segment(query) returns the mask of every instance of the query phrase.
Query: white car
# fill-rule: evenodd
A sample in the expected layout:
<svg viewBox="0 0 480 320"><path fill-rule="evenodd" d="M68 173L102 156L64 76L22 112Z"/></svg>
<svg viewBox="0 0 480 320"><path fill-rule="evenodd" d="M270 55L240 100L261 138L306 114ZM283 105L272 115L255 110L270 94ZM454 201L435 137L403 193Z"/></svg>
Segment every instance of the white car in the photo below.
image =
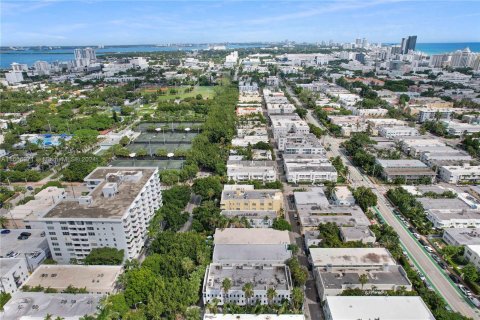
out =
<svg viewBox="0 0 480 320"><path fill-rule="evenodd" d="M413 235L416 239L420 239L420 235L417 233L413 233Z"/></svg>

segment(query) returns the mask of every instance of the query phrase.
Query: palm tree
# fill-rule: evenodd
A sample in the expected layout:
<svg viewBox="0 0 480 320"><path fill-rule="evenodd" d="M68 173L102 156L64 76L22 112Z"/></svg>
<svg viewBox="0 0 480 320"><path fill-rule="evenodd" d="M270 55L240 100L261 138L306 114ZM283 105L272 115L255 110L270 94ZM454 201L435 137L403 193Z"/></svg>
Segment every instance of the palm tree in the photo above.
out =
<svg viewBox="0 0 480 320"><path fill-rule="evenodd" d="M232 283L230 279L229 278L225 278L222 282L222 289L224 292L224 305L227 301L227 299L228 293L232 286Z"/></svg>
<svg viewBox="0 0 480 320"><path fill-rule="evenodd" d="M267 295L268 304L271 305L274 299L277 295L277 293L275 289L276 288L270 287L272 288L268 288L267 291L266 295Z"/></svg>
<svg viewBox="0 0 480 320"><path fill-rule="evenodd" d="M368 281L368 276L365 274L361 274L359 277L359 281L361 285L361 286L362 291L364 286Z"/></svg>
<svg viewBox="0 0 480 320"><path fill-rule="evenodd" d="M247 305L251 304L250 303L250 298L253 297L254 293L253 287L252 283L246 283L242 288L242 290L244 293L246 300Z"/></svg>
<svg viewBox="0 0 480 320"><path fill-rule="evenodd" d="M8 221L8 219L4 216L0 216L0 227L2 228L6 228Z"/></svg>
<svg viewBox="0 0 480 320"><path fill-rule="evenodd" d="M207 303L206 307L210 313L216 314L218 311L218 305L220 301L218 298L214 298L209 302Z"/></svg>

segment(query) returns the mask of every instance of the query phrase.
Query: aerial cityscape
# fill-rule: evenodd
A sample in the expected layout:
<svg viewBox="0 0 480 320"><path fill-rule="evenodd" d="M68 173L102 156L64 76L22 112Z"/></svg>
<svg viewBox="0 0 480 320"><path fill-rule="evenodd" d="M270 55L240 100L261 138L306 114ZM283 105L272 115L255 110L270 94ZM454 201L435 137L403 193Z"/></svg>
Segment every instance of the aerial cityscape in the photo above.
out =
<svg viewBox="0 0 480 320"><path fill-rule="evenodd" d="M195 1L126 1L0 0L0 84L0 319L5 320L398 320L457 320L480 319L480 23L480 3L475 1Z"/></svg>

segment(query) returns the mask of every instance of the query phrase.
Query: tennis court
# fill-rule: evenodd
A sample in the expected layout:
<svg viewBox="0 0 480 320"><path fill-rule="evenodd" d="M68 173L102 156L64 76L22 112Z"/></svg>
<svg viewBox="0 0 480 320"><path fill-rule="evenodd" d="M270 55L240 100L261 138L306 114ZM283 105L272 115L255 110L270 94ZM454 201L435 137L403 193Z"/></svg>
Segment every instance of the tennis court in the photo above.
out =
<svg viewBox="0 0 480 320"><path fill-rule="evenodd" d="M135 160L124 159L120 160L115 160L111 161L110 165L114 167L158 167L159 171L170 169L181 169L183 165L184 160Z"/></svg>
<svg viewBox="0 0 480 320"><path fill-rule="evenodd" d="M141 123L136 127L136 131L146 132L148 129L157 128L161 128L165 131L170 130L176 130L180 129L183 130L186 128L191 128L193 132L197 130L193 130L195 129L202 125L204 123L200 122L150 122L146 123Z"/></svg>
<svg viewBox="0 0 480 320"><path fill-rule="evenodd" d="M199 134L196 132L174 132L168 131L170 132L161 132L157 133L143 132L133 141L133 144L142 143L147 143L152 142L150 143L175 144L191 144L192 140Z"/></svg>
<svg viewBox="0 0 480 320"><path fill-rule="evenodd" d="M126 147L129 151L133 152L137 152L142 149L147 151L147 154L151 154L149 153L155 154L155 151L161 149L165 150L168 152L174 152L177 150L188 150L191 148L191 144L175 143L165 143L167 144L159 143L153 143L155 142L150 143L146 142L148 143L133 143L129 145Z"/></svg>

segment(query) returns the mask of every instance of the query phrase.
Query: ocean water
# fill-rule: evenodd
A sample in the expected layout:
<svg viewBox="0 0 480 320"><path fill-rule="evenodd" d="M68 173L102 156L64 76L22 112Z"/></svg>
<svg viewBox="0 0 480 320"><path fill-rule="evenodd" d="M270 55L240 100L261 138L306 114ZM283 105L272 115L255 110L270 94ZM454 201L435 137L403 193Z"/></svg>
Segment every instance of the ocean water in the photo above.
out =
<svg viewBox="0 0 480 320"><path fill-rule="evenodd" d="M73 49L61 48L63 49L46 49L42 50L36 49L30 49L19 51L0 51L0 68L6 69L10 68L11 63L15 62L25 64L32 66L37 60L50 62L59 61L68 61L73 60ZM181 50L185 51L206 49L208 45L198 45L186 47L159 47L153 46L141 46L107 47L100 49L96 49L97 55L101 56L102 54L111 53L153 52L170 51L176 51ZM417 43L416 50L424 52L428 54L438 54L451 52L469 47L472 52L480 52L480 42L469 42L467 43ZM264 45L261 44L228 44L227 49L260 47Z"/></svg>
<svg viewBox="0 0 480 320"><path fill-rule="evenodd" d="M421 51L430 55L435 54L439 54L453 52L457 50L462 50L468 46L472 52L480 52L480 42L466 42L464 43L419 43L415 46L417 51Z"/></svg>

